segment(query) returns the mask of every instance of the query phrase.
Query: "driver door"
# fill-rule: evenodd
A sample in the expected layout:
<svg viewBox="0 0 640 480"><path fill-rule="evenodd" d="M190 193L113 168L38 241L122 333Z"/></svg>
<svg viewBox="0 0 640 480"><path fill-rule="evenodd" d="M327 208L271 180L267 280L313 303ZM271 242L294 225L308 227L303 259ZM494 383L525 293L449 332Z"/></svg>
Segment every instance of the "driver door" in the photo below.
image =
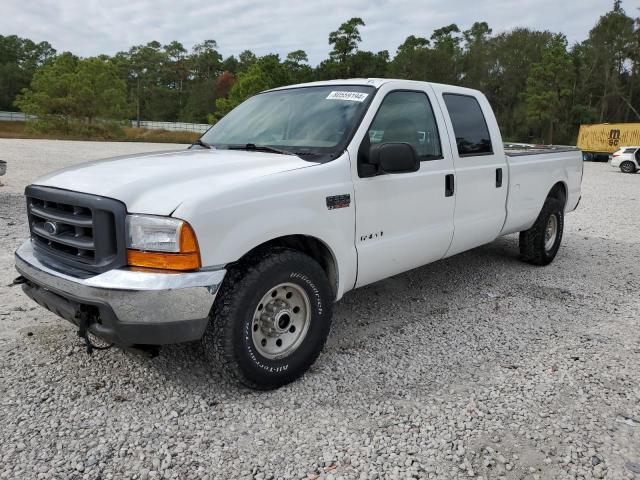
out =
<svg viewBox="0 0 640 480"><path fill-rule="evenodd" d="M441 112L433 108L436 104L429 86L412 90L387 90L360 144L358 174L353 176L356 205L356 247L358 255L358 270L356 288L442 258L448 249L453 236L453 224L455 201L455 188L453 162L449 142L442 140L440 132L447 132ZM371 146L389 142L408 143L416 150L421 167L415 172L392 174L384 173L368 177L361 167Z"/></svg>

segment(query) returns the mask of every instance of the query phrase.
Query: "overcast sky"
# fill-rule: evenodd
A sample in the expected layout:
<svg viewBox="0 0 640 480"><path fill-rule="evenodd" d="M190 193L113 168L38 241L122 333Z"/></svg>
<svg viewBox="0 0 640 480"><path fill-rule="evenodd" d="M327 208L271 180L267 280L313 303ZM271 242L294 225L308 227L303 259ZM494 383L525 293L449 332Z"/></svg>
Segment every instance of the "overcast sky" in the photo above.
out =
<svg viewBox="0 0 640 480"><path fill-rule="evenodd" d="M164 43L177 39L188 48L205 39L215 39L224 57L249 49L260 55L273 52L283 55L292 50L305 49L313 66L326 57L330 49L327 42L328 34L349 18L359 15L367 25L361 29L362 49L377 51L387 49L393 57L397 47L410 34L429 37L435 28L455 23L463 30L478 20L486 20L495 33L520 26L566 33L570 43L583 40L600 15L611 8L614 0L326 0L322 1L268 0L128 0L0 0L0 35L16 34L37 41L47 40L59 51L70 51L83 57L103 53L112 54L152 40ZM629 15L637 16L640 0L624 0L623 5Z"/></svg>

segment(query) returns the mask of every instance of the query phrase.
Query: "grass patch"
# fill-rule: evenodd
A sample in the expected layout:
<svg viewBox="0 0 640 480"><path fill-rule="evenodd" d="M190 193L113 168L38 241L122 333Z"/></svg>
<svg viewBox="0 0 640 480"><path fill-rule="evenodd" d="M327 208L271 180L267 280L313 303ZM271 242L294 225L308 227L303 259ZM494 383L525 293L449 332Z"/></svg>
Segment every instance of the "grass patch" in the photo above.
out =
<svg viewBox="0 0 640 480"><path fill-rule="evenodd" d="M177 143L190 144L200 137L200 133L189 132L185 131L171 131L156 129L149 129L129 127L122 128L125 134L125 141L151 142L156 143Z"/></svg>
<svg viewBox="0 0 640 480"><path fill-rule="evenodd" d="M25 132L26 122L14 121L0 121L0 138L43 138L41 137L35 137L30 134Z"/></svg>
<svg viewBox="0 0 640 480"><path fill-rule="evenodd" d="M202 135L198 133L179 131L173 131L127 127L120 128L121 133L105 135L98 130L94 131L73 132L66 134L61 132L49 133L37 131L31 128L27 128L27 123L18 121L0 121L0 138L27 139L47 139L70 140L109 141L125 141L140 142L163 143L173 143L190 144Z"/></svg>

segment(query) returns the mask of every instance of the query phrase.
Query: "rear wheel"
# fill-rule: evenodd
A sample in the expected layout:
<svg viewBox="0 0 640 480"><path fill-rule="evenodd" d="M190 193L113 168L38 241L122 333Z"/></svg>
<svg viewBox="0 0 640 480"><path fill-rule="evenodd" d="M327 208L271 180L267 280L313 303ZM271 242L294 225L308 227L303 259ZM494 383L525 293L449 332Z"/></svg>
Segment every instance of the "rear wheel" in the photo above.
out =
<svg viewBox="0 0 640 480"><path fill-rule="evenodd" d="M314 362L323 348L330 328L332 300L331 290L326 275L318 263L307 255L293 250L280 249L263 251L230 270L223 286L216 299L208 327L203 339L205 353L209 359L216 363L222 364L225 374L251 388L260 389L276 388L299 378Z"/></svg>
<svg viewBox="0 0 640 480"><path fill-rule="evenodd" d="M564 219L563 202L555 198L550 197L546 201L534 225L528 230L521 232L519 241L521 258L526 262L537 265L547 265L553 261L559 249L562 237L564 224Z"/></svg>
<svg viewBox="0 0 640 480"><path fill-rule="evenodd" d="M621 163L620 168L621 172L624 173L635 173L636 169L636 167L634 163L630 161L625 161Z"/></svg>

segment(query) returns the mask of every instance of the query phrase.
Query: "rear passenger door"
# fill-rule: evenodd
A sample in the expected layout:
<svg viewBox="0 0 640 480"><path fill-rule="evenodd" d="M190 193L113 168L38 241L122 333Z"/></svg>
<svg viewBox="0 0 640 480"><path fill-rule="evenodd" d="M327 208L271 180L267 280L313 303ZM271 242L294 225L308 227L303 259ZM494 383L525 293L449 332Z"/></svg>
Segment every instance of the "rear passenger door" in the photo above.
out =
<svg viewBox="0 0 640 480"><path fill-rule="evenodd" d="M454 216L454 236L447 257L492 241L498 236L504 224L506 216L506 201L508 182L507 164L499 131L490 106L482 94L477 96L443 90L439 96L445 111L452 144L455 173L455 190L456 202Z"/></svg>

